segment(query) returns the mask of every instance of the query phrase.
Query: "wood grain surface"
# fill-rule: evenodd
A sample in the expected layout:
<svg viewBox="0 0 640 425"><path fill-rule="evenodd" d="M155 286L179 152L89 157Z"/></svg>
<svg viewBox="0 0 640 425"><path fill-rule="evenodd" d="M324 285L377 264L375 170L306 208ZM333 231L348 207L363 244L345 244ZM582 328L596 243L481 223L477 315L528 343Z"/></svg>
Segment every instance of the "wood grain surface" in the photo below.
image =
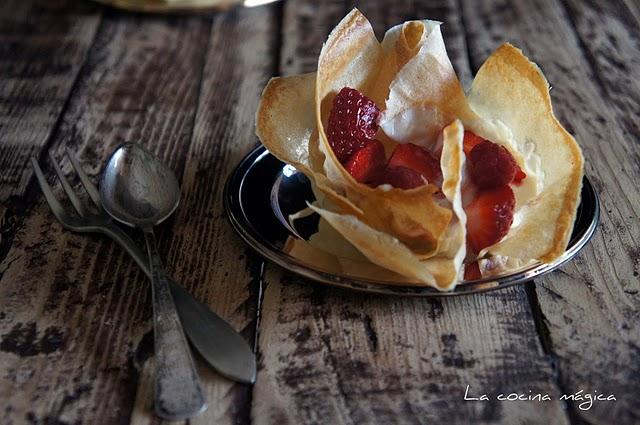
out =
<svg viewBox="0 0 640 425"><path fill-rule="evenodd" d="M640 82L640 18L637 3L629 0L537 0L533 1L457 0L337 1L289 0L267 6L199 16L162 16L123 13L81 0L7 0L0 5L0 416L2 424L62 424L161 423L152 413L153 341L148 280L124 252L106 238L68 233L54 220L34 181L27 159L35 154L61 200L64 194L55 179L46 153L50 151L72 177L63 149L74 150L94 181L111 149L123 141L139 141L174 168L182 184L182 206L160 229L161 253L173 278L229 322L257 348L259 376L254 387L225 381L196 356L210 409L189 423L208 424L513 423L640 424L640 404L635 383L640 379L640 189ZM379 37L391 26L409 19L440 19L449 54L465 87L487 56L505 40L518 46L541 67L551 84L555 113L584 149L587 173L601 198L602 220L594 239L574 261L540 281L485 294L444 300L392 298L354 293L318 286L261 260L242 243L225 220L221 192L226 178L240 158L256 144L253 119L260 94L269 76L314 71L321 45L329 32L354 5L366 13ZM615 394L616 402L595 402L588 410L558 397L578 392ZM552 402L496 402L496 394L513 392L550 394ZM491 401L463 401L467 385L470 395L489 394Z"/></svg>
<svg viewBox="0 0 640 425"><path fill-rule="evenodd" d="M10 410L10 423L20 424L28 420L35 423L108 423L125 422L130 416L136 393L136 370L152 350L150 297L147 279L123 251L105 238L73 234L62 229L32 186L34 203L27 208L0 269L3 273L0 279L2 307L0 362L3 366L2 407ZM165 160L180 175L184 169L199 96L200 78L209 27L207 19L156 19L115 13L105 16L50 148L58 160L65 146L77 152L88 173L95 176L108 155L118 143L128 140L140 142ZM168 245L160 238L164 253ZM65 169L71 168L64 160Z"/></svg>
<svg viewBox="0 0 640 425"><path fill-rule="evenodd" d="M210 33L192 142L187 156L188 166L185 170L182 182L183 201L172 229L174 237L166 244L172 246L166 262L176 265L173 276L198 298L227 320L253 343L257 322L257 310L261 288L262 261L237 237L225 219L222 203L222 192L226 177L241 159L256 143L254 132L254 117L261 91L275 67L276 29L278 6L271 6L266 9L237 9L228 14L215 16ZM244 423L248 421L249 411L246 407L251 399L251 386L234 383L217 375L201 362L200 372L209 407L202 415L189 422L195 424L225 424ZM152 394L151 379L142 378L138 396L147 400L133 411L132 423L157 423L151 411ZM153 373L153 368L147 367L144 372Z"/></svg>
<svg viewBox="0 0 640 425"><path fill-rule="evenodd" d="M30 155L39 155L46 144L59 118L92 42L100 21L101 10L86 2L68 1L33 1L7 0L0 3L0 110L0 201L6 201L10 195L22 195L32 175L28 162Z"/></svg>

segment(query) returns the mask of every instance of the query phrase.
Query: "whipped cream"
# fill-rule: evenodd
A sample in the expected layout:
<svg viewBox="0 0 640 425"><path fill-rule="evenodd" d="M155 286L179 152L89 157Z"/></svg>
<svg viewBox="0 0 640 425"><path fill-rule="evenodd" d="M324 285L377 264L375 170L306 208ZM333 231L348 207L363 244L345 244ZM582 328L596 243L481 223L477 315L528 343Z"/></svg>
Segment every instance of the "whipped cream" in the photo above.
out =
<svg viewBox="0 0 640 425"><path fill-rule="evenodd" d="M412 143L433 150L433 146L437 138L443 127L449 124L442 125L443 119L442 115L437 109L424 106L415 106L417 107L408 108L393 116L389 116L387 111L383 112L379 124L379 126L389 138L401 144Z"/></svg>

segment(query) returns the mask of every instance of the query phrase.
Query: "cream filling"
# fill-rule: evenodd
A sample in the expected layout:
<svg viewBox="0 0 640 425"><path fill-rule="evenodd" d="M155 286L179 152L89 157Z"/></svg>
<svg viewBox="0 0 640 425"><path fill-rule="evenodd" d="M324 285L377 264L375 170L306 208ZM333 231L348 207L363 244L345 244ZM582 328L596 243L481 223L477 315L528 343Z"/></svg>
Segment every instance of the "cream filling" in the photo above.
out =
<svg viewBox="0 0 640 425"><path fill-rule="evenodd" d="M382 115L379 124L379 126L389 138L401 144L412 143L433 150L433 145L432 141L436 139L444 126L437 124L442 122L443 118L440 112L436 109L423 106L418 107L408 108L393 116L389 116L385 111Z"/></svg>
<svg viewBox="0 0 640 425"><path fill-rule="evenodd" d="M487 258L479 259L478 264L481 276L486 277L499 275L506 270L512 270L510 271L521 270L528 267L536 262L535 260L525 260L499 255L494 255Z"/></svg>
<svg viewBox="0 0 640 425"><path fill-rule="evenodd" d="M485 120L479 135L507 148L514 157L527 176L519 185L511 185L516 199L516 210L520 207L525 205L538 196L543 191L544 174L542 170L540 157L535 152L535 145L531 142L518 143L515 139L510 129L499 120Z"/></svg>

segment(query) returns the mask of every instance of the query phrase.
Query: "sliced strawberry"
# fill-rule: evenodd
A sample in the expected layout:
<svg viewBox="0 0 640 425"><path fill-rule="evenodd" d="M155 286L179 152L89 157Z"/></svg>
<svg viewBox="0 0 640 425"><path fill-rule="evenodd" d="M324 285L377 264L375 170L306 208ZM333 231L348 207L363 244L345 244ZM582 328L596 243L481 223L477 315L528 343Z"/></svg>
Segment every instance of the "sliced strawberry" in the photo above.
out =
<svg viewBox="0 0 640 425"><path fill-rule="evenodd" d="M515 207L515 198L512 190L509 186L505 185L501 187L480 192L477 196L465 209L467 217L467 236L471 249L477 253L486 247L494 244L502 239L508 232L513 221L513 215Z"/></svg>
<svg viewBox="0 0 640 425"><path fill-rule="evenodd" d="M373 101L355 89L344 87L334 99L328 122L327 135L329 143L340 162L345 163L356 152L367 145L368 140L374 140L378 127L378 118L380 111Z"/></svg>
<svg viewBox="0 0 640 425"><path fill-rule="evenodd" d="M395 167L399 166L411 169L419 173L429 182L437 185L441 185L442 174L439 162L429 151L415 144L408 143L406 144L398 144L394 150L389 160L388 166Z"/></svg>
<svg viewBox="0 0 640 425"><path fill-rule="evenodd" d="M385 152L382 143L377 140L367 141L367 145L355 153L345 164L345 169L353 176L355 180L361 183L372 183L378 179L385 166Z"/></svg>
<svg viewBox="0 0 640 425"><path fill-rule="evenodd" d="M479 265L477 261L473 261L475 262L465 264L464 275L464 280L466 281L473 280L477 280L482 278L481 271L480 273Z"/></svg>
<svg viewBox="0 0 640 425"><path fill-rule="evenodd" d="M489 141L485 140L476 145L471 151L469 155L469 169L472 180L479 188L485 189L494 188L506 185L512 182L516 173L517 163L509 151L504 147Z"/></svg>
<svg viewBox="0 0 640 425"><path fill-rule="evenodd" d="M411 189L426 184L421 174L413 169L401 166L387 166L384 170L378 182L380 184L389 184L395 188L406 189Z"/></svg>
<svg viewBox="0 0 640 425"><path fill-rule="evenodd" d="M517 167L515 175L513 181L514 184L518 184L522 182L527 176L525 172L518 166L515 167Z"/></svg>
<svg viewBox="0 0 640 425"><path fill-rule="evenodd" d="M470 131L466 130L468 131L464 131L463 146L464 154L468 155L475 146L484 140L484 139Z"/></svg>

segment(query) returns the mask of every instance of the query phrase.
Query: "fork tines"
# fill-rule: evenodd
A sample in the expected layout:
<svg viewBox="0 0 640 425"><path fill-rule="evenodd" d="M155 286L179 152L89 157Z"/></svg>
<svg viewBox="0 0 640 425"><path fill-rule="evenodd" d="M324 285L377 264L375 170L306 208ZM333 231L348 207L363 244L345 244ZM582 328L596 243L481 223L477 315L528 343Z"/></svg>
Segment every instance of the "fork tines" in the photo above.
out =
<svg viewBox="0 0 640 425"><path fill-rule="evenodd" d="M35 157L31 156L31 161L37 180L48 204L56 218L64 225L68 227L73 227L79 225L78 219L67 213L58 200L55 195ZM82 219L88 215L88 210L82 203L50 151L49 156L53 165L54 170L61 183L63 189L77 213ZM97 188L89 179L83 170L74 154L65 148L66 155L79 178L82 185L97 208L101 211L101 204L99 194Z"/></svg>

